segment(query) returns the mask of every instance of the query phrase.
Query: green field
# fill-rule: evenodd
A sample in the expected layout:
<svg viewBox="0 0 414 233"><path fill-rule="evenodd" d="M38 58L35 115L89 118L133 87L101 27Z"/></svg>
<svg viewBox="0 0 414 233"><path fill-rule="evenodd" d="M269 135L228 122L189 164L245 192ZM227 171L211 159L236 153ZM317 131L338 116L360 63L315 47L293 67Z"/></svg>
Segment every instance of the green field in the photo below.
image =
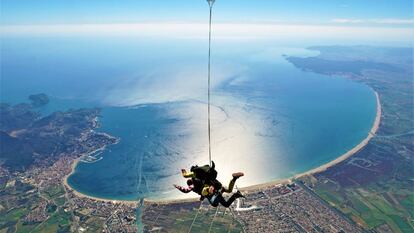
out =
<svg viewBox="0 0 414 233"><path fill-rule="evenodd" d="M414 232L413 217L414 196L411 190L402 188L397 185L392 188L386 186L385 190L393 190L387 193L384 193L384 186L378 186L372 185L368 187L354 189L350 188L339 191L337 190L332 190L337 186L322 184L320 183L316 187L316 193L322 198L332 205L334 206L347 215L356 222L369 229L374 229L386 223L394 232Z"/></svg>
<svg viewBox="0 0 414 233"><path fill-rule="evenodd" d="M157 228L168 229L168 232L205 232L242 232L242 228L239 222L235 221L230 211L227 209L220 207L217 208L205 206L200 209L184 210L183 208L179 211L169 211L161 212L156 221L151 220L150 222L144 220L144 225L146 225L147 229L156 231Z"/></svg>
<svg viewBox="0 0 414 233"><path fill-rule="evenodd" d="M64 195L65 192L63 187L61 186L63 185L53 185L55 186L50 186L46 189L42 191L42 196L43 194L49 199L51 199L59 197L63 195Z"/></svg>
<svg viewBox="0 0 414 233"><path fill-rule="evenodd" d="M70 214L66 213L62 210L61 210L56 213L50 216L49 219L38 226L31 232L37 233L37 232L41 233L64 232L69 232L70 226Z"/></svg>
<svg viewBox="0 0 414 233"><path fill-rule="evenodd" d="M33 232L68 232L70 227L70 214L64 212L61 207L65 202L65 198L61 196L64 194L63 187L59 185L48 187L40 196L36 189L31 185L19 182L16 182L16 184L6 188L4 185L1 190L0 205L3 207L0 212L0 232L14 232L18 233ZM48 217L46 221L39 223L30 223L24 222L25 217L33 210L36 209L45 197L49 202L46 207L46 213Z"/></svg>

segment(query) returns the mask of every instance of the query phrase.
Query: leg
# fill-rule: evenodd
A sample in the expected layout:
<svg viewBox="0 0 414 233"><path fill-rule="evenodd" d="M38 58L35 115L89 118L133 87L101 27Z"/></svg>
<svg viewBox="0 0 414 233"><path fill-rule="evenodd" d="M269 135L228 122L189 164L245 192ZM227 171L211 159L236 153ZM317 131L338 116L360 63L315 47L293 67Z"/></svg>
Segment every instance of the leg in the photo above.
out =
<svg viewBox="0 0 414 233"><path fill-rule="evenodd" d="M232 192L236 179L233 178L229 183L228 188L224 187L222 188L223 192L230 193Z"/></svg>
<svg viewBox="0 0 414 233"><path fill-rule="evenodd" d="M225 207L227 208L236 200L237 196L236 194L233 194L227 201L220 195L221 196L220 203L221 204Z"/></svg>
<svg viewBox="0 0 414 233"><path fill-rule="evenodd" d="M242 173L240 172L236 173L233 173L233 177L231 181L229 183L228 188L223 187L223 192L231 193L233 190L233 188L237 179L245 174Z"/></svg>

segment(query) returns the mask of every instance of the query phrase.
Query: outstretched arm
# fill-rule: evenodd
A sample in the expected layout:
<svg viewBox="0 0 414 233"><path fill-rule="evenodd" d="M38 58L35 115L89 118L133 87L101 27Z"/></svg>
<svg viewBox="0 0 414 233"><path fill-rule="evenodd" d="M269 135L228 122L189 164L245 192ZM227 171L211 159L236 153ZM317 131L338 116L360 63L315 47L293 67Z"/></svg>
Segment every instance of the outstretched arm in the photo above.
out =
<svg viewBox="0 0 414 233"><path fill-rule="evenodd" d="M192 187L191 186L187 187L184 187L174 184L175 189L176 188L180 191L184 193L188 193L192 191Z"/></svg>

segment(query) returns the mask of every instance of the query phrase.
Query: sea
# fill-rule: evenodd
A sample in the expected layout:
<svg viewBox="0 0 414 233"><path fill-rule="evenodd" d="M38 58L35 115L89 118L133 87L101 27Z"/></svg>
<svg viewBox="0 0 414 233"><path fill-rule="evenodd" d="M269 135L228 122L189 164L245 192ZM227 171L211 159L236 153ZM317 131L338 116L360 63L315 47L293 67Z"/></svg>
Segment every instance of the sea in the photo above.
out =
<svg viewBox="0 0 414 233"><path fill-rule="evenodd" d="M51 103L37 110L43 114L77 108L100 107L101 111L99 131L118 137L120 142L81 161L68 179L69 185L79 192L90 196L115 200L166 199L189 197L174 189L173 184L185 185L185 179L179 174L182 168L188 169L193 165L208 165L207 110L207 40L199 38L167 38L67 36L44 36L1 38L0 102L15 104L28 101L29 94L44 93L50 97ZM270 40L237 40L225 39L212 41L212 71L211 114L212 158L219 173L218 180L227 185L232 173L242 171L246 175L237 181L237 187L243 187L291 177L319 166L335 159L357 145L366 137L374 122L376 111L376 99L373 90L364 84L341 77L322 75L298 69L286 60L287 56L305 57L318 55L317 51L308 50L305 44L274 43Z"/></svg>

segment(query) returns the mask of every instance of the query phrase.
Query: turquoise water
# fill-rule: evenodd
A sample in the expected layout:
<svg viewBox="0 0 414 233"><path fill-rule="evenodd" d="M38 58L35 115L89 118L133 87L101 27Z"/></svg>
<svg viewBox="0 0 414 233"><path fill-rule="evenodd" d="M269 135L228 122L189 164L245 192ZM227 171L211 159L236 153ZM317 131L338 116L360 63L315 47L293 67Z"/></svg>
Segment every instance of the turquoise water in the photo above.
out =
<svg viewBox="0 0 414 233"><path fill-rule="evenodd" d="M18 103L26 100L28 95L43 92L52 97L51 103L40 111L45 114L58 110L83 107L102 107L101 130L121 139L120 143L109 147L97 157L104 158L94 163L79 163L74 174L68 180L70 185L82 193L103 198L130 200L144 197L157 198L183 197L171 187L173 183L184 184L185 180L180 177L179 171L192 165L208 163L206 121L206 40L162 40L130 38L12 38L2 39L0 96L2 102ZM217 165L220 180L226 183L234 171L244 171L247 175L240 180L239 187L288 177L319 166L336 158L355 146L366 137L375 119L376 103L374 92L365 85L338 77L329 77L299 70L285 60L282 55L312 56L316 53L295 45L275 46L271 42L255 41L247 42L224 40L213 43L213 70L212 115L213 159Z"/></svg>

